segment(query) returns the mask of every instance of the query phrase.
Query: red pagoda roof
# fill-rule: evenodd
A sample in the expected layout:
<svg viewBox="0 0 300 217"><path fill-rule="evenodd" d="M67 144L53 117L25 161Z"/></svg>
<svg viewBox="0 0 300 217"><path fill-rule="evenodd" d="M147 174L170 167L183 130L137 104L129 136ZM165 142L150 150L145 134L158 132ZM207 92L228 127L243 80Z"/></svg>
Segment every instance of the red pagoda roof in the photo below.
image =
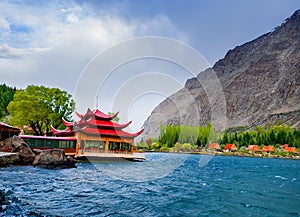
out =
<svg viewBox="0 0 300 217"><path fill-rule="evenodd" d="M112 119L116 117L118 113L111 115L104 114L104 113L97 109L93 111L88 109L86 113L82 115L76 112L76 115L81 119L76 122L69 122L62 118L62 122L67 128L64 130L57 130L51 126L52 131L54 135L65 135L76 132L80 131L89 134L93 134L106 135L131 138L138 136L145 130L143 129L136 133L129 133L121 130L131 124L131 120L130 122L124 124L120 124L112 122Z"/></svg>
<svg viewBox="0 0 300 217"><path fill-rule="evenodd" d="M122 129L126 127L130 124L132 123L132 121L128 121L130 122L124 124L120 124L109 121L110 122L106 121L96 120L91 119L87 121L88 124L92 126L96 126L107 127L113 128Z"/></svg>
<svg viewBox="0 0 300 217"><path fill-rule="evenodd" d="M63 134L68 134L73 132L73 129L71 128L67 128L63 130L58 130L56 129L52 126L50 126L52 131L54 135Z"/></svg>
<svg viewBox="0 0 300 217"><path fill-rule="evenodd" d="M122 129L126 127L132 123L132 121L127 122L129 123L121 124L115 123L110 121L98 120L90 118L91 119L87 120L83 118L80 121L76 122L69 122L62 118L62 121L66 127L73 128L75 124L82 127L88 125L94 127L105 127L118 129Z"/></svg>
<svg viewBox="0 0 300 217"><path fill-rule="evenodd" d="M70 122L66 121L62 116L62 121L65 126L69 127L73 127L74 123L72 122Z"/></svg>
<svg viewBox="0 0 300 217"><path fill-rule="evenodd" d="M89 108L86 113L83 115L76 112L75 112L78 117L82 119L83 118L88 119L92 117L92 118L99 119L111 120L115 118L119 113L120 112L114 113L116 114L110 115L104 114L104 113L97 109L93 111L92 112Z"/></svg>
<svg viewBox="0 0 300 217"><path fill-rule="evenodd" d="M145 129L141 129L139 132L135 133L129 133L121 130L115 131L117 130L105 129L101 129L95 128L83 127L85 128L80 128L76 130L81 131L85 133L92 134L105 135L115 136L122 137L131 137L129 138L135 137L141 134L144 130Z"/></svg>

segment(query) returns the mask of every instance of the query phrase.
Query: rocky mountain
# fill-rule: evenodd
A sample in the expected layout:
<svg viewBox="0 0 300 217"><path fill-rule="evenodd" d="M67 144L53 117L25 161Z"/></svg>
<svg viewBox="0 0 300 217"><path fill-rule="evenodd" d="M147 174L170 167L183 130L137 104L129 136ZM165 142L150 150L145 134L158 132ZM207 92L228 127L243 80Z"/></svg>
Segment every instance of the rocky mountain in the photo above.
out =
<svg viewBox="0 0 300 217"><path fill-rule="evenodd" d="M144 123L144 138L159 136L159 130L160 124L171 124L204 125L206 121L210 121L214 127L220 130L231 127L240 126L247 126L251 127L268 123L275 123L280 120L293 126L300 126L300 10L297 10L294 14L283 23L272 31L261 36L254 40L228 51L224 58L215 63L213 67L202 72L195 78L187 80L185 87L172 95L158 105Z"/></svg>

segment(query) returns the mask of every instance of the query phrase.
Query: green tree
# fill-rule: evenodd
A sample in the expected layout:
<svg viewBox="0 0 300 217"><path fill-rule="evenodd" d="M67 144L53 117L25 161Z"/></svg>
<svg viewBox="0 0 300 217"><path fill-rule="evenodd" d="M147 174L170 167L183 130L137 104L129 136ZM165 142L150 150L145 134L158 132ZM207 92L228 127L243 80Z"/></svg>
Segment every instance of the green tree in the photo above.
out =
<svg viewBox="0 0 300 217"><path fill-rule="evenodd" d="M28 125L32 128L34 135L42 135L47 134L47 135L51 132L50 127L51 125L56 128L60 128L63 127L61 120L62 117L70 121L70 117L74 109L75 104L71 97L72 96L65 91L55 88L49 88L42 86L38 86L30 85L24 90L17 90L14 96L14 99L9 104L7 108L11 116L10 119L10 124L16 126L23 128L24 125Z"/></svg>
<svg viewBox="0 0 300 217"><path fill-rule="evenodd" d="M269 135L270 141L272 143L269 143L273 145L277 143L276 138L276 136L273 129L272 129Z"/></svg>
<svg viewBox="0 0 300 217"><path fill-rule="evenodd" d="M111 120L114 121L112 122L118 123L120 119L119 116L117 116ZM108 115L113 115L116 113L112 112L108 112Z"/></svg>
<svg viewBox="0 0 300 217"><path fill-rule="evenodd" d="M16 91L16 88L13 88L9 87L5 84L1 84L0 87L0 119L4 118L7 114L8 115L7 107L9 103L9 102L13 100L13 97Z"/></svg>
<svg viewBox="0 0 300 217"><path fill-rule="evenodd" d="M228 142L228 136L227 132L225 132L222 137L221 143L223 144L227 144Z"/></svg>

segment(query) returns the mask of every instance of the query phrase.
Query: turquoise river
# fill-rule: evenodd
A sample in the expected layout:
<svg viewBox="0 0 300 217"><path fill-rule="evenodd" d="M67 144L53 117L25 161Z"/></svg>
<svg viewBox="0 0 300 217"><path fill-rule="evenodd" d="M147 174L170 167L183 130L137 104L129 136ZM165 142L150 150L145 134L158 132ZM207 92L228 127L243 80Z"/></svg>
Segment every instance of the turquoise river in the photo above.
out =
<svg viewBox="0 0 300 217"><path fill-rule="evenodd" d="M0 168L0 189L6 193L6 201L0 208L0 216L136 216L249 216L300 216L300 160L255 158L178 154L146 153L147 160L143 162L115 161L92 162L82 162L77 164L77 168L61 170L50 170L25 166Z"/></svg>

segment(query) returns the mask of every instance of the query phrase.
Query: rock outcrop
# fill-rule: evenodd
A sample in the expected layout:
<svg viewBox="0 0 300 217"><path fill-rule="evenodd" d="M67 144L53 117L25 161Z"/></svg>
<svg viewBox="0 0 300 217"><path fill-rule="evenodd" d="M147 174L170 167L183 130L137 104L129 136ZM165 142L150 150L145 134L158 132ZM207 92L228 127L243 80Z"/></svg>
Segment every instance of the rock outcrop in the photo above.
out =
<svg viewBox="0 0 300 217"><path fill-rule="evenodd" d="M218 61L213 67L202 72L195 78L190 79L186 82L185 87L166 99L155 108L144 124L144 138L159 136L159 129L160 123L167 124L204 125L206 121L210 121L216 129L222 130L224 125L226 128L238 126L247 126L251 127L268 123L275 123L280 120L293 126L299 126L300 120L300 18L300 10L298 10L282 24L271 32L267 33L256 39L235 48L227 53L224 58ZM220 88L213 84L213 75L218 77ZM213 88L219 89L214 92Z"/></svg>
<svg viewBox="0 0 300 217"><path fill-rule="evenodd" d="M1 157L1 162L2 160L3 165L31 165L35 158L35 154L33 153L31 149L21 138L17 136L14 136L0 142L0 152L12 153L16 153L15 154L7 155Z"/></svg>
<svg viewBox="0 0 300 217"><path fill-rule="evenodd" d="M48 149L50 150L45 150L41 152L41 153L37 155L32 165L44 168L51 169L59 169L72 168L76 168L75 163L76 165L76 161L73 158L69 157L67 157L62 149Z"/></svg>
<svg viewBox="0 0 300 217"><path fill-rule="evenodd" d="M18 155L16 153L12 153L0 152L0 167L3 167L11 165L16 165L18 164L20 160Z"/></svg>
<svg viewBox="0 0 300 217"><path fill-rule="evenodd" d="M35 150L35 154L31 149L21 138L17 136L12 137L0 142L0 166L19 165L30 165L37 166L45 168L53 169L76 168L76 162L73 158L65 156L64 150L60 149L39 150Z"/></svg>

